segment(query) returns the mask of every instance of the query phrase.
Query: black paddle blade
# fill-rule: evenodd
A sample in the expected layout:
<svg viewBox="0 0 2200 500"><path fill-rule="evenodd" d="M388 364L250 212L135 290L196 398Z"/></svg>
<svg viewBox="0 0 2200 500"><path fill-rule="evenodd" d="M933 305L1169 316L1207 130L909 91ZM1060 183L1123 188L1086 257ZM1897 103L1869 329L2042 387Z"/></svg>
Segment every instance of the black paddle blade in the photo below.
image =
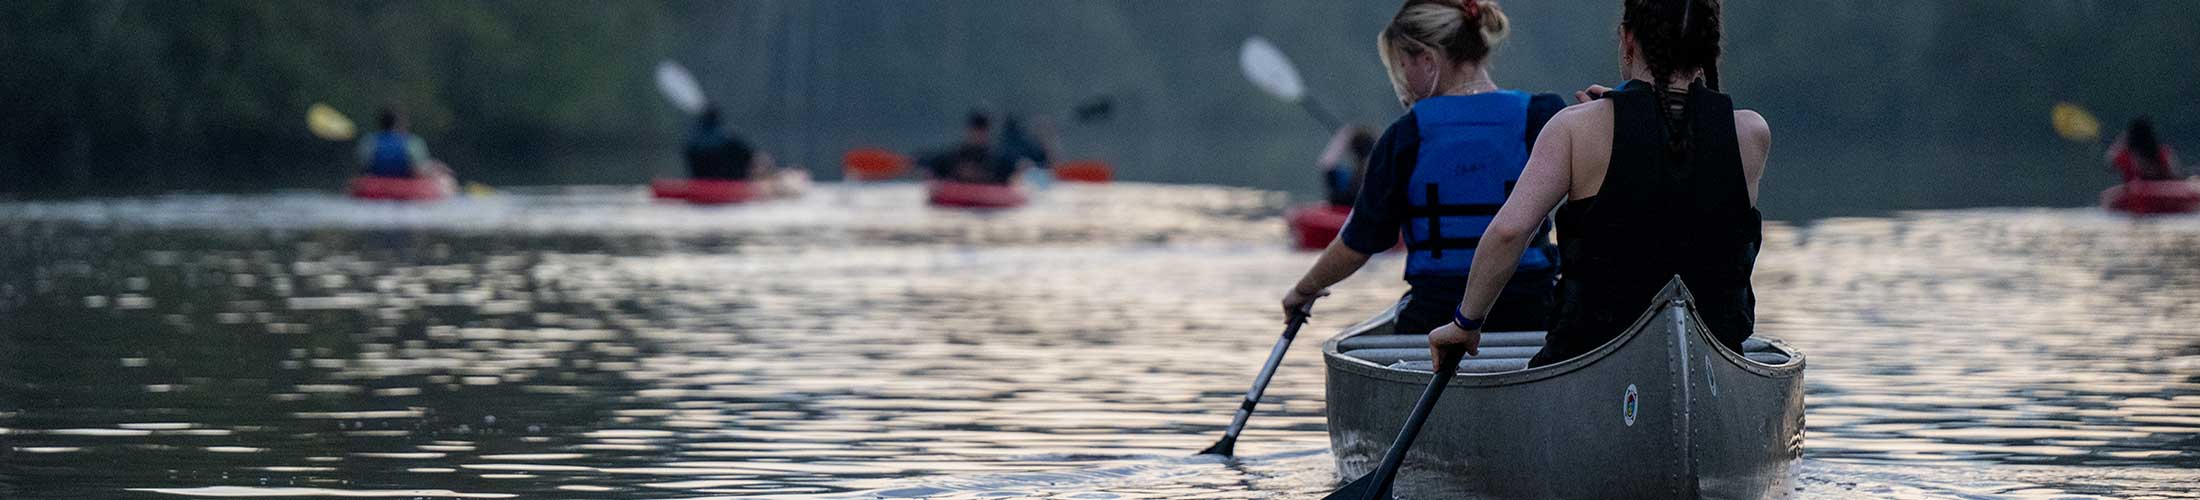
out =
<svg viewBox="0 0 2200 500"><path fill-rule="evenodd" d="M1198 453L1197 455L1217 455L1225 457L1230 457L1234 456L1234 439L1227 436L1214 444Z"/></svg>
<svg viewBox="0 0 2200 500"><path fill-rule="evenodd" d="M1392 500L1387 487L1377 480L1378 474L1370 473L1337 490L1323 499L1326 500Z"/></svg>
<svg viewBox="0 0 2200 500"><path fill-rule="evenodd" d="M1113 116L1114 106L1114 101L1112 97L1103 95L1089 98L1077 104L1074 110L1076 121L1084 123L1103 121L1107 120Z"/></svg>

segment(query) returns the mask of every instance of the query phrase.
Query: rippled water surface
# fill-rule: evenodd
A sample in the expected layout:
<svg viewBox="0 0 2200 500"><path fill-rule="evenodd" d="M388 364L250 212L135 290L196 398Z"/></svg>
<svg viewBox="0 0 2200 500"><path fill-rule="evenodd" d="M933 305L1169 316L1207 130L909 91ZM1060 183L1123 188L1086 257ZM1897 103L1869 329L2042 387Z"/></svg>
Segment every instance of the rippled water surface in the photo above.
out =
<svg viewBox="0 0 2200 500"><path fill-rule="evenodd" d="M422 206L363 203L317 193L0 203L0 498L179 498L183 496L466 498L695 498L759 496L1132 499L1318 497L1336 485L1325 436L1318 339L1385 307L1402 291L1397 260L1383 259L1325 300L1242 441L1236 462L1186 457L1216 437L1280 327L1273 301L1312 259L1283 248L1282 196L1246 189L1129 185L1055 188L1026 208L989 214L926 208L914 186L824 187L800 200L721 209L651 204L633 187L524 191ZM1789 340L1810 359L1804 494L1832 498L2200 498L2200 218L2135 221L2077 209L1942 212L1773 225L1758 271L1760 333Z"/></svg>

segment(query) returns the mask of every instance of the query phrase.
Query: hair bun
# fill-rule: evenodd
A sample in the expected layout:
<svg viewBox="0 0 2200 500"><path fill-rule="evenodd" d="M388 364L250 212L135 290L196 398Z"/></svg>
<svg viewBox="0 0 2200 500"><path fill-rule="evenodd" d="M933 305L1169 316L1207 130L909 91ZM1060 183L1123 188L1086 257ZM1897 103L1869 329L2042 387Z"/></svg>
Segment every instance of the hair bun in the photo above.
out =
<svg viewBox="0 0 2200 500"><path fill-rule="evenodd" d="M1510 35L1509 19L1505 16L1495 0L1462 0L1468 4L1474 6L1469 12L1467 19L1469 25L1480 31L1486 45L1494 47Z"/></svg>

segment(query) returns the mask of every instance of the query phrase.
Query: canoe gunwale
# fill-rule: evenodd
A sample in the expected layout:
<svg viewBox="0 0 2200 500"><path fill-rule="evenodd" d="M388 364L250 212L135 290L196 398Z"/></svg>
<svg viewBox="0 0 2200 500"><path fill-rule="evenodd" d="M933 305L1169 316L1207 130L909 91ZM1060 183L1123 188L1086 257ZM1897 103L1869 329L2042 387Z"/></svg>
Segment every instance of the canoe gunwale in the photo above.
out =
<svg viewBox="0 0 2200 500"><path fill-rule="evenodd" d="M1677 280L1659 293L1642 315L1618 337L1583 355L1555 364L1521 370L1493 373L1458 373L1446 387L1497 387L1526 384L1548 379L1588 368L1637 340L1665 307L1682 307L1697 325L1703 324L1692 298ZM1330 369L1381 380L1412 384L1424 384L1432 372L1392 368L1345 354L1339 346L1345 339L1375 333L1393 324L1398 306L1394 306L1328 339L1323 346L1323 354ZM1748 359L1744 354L1729 350L1707 331L1700 328L1684 328L1688 333L1709 346L1732 366L1758 376L1770 378L1791 378L1800 376L1805 366L1804 355L1778 339L1758 337L1789 358L1787 362L1777 365L1767 364Z"/></svg>

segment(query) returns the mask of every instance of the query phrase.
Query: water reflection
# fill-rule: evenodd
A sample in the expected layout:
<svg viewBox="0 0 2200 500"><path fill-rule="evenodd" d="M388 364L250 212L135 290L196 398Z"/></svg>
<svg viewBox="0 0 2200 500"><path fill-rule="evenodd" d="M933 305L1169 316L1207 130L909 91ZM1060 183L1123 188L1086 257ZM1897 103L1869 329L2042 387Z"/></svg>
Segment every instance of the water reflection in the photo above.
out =
<svg viewBox="0 0 2200 500"><path fill-rule="evenodd" d="M1291 357L1231 463L1184 456L1213 440L1279 325L1272 302L1310 258L1282 249L1281 197L1242 189L1132 185L1054 190L1025 210L985 213L923 209L913 186L827 187L801 201L724 209L650 204L634 189L588 188L527 192L427 206L364 204L312 193L19 203L0 208L0 400L0 492L32 497L141 495L519 498L697 498L784 495L872 497L1258 498L1318 495L1334 486L1323 422L1319 356ZM1813 495L1854 498L2183 494L2179 470L2200 464L2200 342L2189 331L2200 283L2200 220L2133 223L2086 211L1971 211L1774 226L1759 270L1761 328L1811 354L1806 483ZM1387 260L1325 301L1311 331L1335 331L1395 299L1397 263Z"/></svg>

